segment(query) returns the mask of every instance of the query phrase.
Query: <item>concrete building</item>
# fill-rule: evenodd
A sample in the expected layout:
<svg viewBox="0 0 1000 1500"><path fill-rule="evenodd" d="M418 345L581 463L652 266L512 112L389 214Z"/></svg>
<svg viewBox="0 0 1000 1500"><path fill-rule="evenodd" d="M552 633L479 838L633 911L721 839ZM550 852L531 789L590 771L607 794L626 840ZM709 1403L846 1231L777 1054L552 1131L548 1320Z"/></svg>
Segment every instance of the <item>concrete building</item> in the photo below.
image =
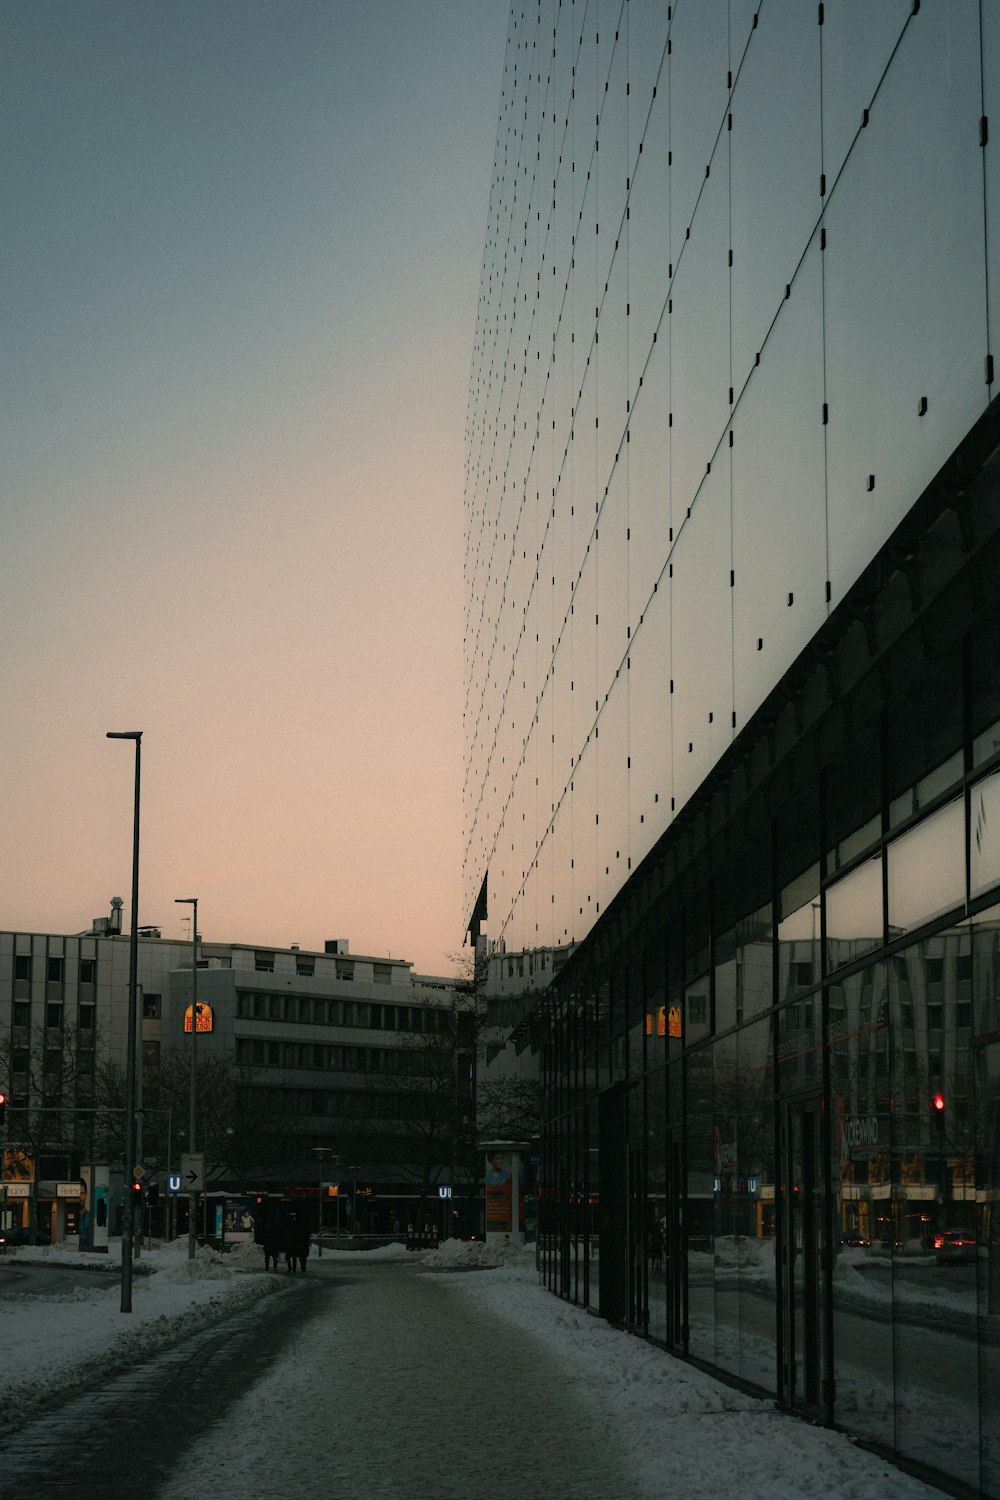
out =
<svg viewBox="0 0 1000 1500"><path fill-rule="evenodd" d="M979 0L828 0L820 6L769 0L536 0L511 11L467 415L465 881L470 933L487 944L494 1018L509 1009L508 1036L492 1039L491 1068L536 1059L545 1096L540 1190L543 1268L552 1291L984 1495L1000 1496L1000 1027L997 935L1000 904L1000 418L994 347L1000 311L1000 10ZM544 986L516 982L507 969L557 951L566 959Z"/></svg>
<svg viewBox="0 0 1000 1500"><path fill-rule="evenodd" d="M456 995L452 980L414 974L408 961L351 954L347 940L336 938L319 950L262 948L236 943L199 942L198 1029L198 1149L205 1152L210 1188L275 1193L317 1191L319 1177L341 1186L344 1223L387 1228L406 1215L418 1192L422 1166L413 1160L413 1113L421 1048L452 1016ZM0 932L0 1085L7 1091L6 1146L21 1145L37 1158L33 1199L37 1225L59 1237L74 1230L75 1204L61 1195L96 1152L106 1160L120 1132L121 1103L116 1092L125 1064L129 981L129 936L121 934L120 902L88 932L73 936ZM142 1077L143 1159L161 1188L187 1148L192 945L142 928L137 945ZM22 1188L11 1191L12 1161L8 1156L4 1210L9 1222L26 1222L29 1204ZM364 1211L354 1220L349 1198L358 1184L364 1191ZM324 1211L332 1223L335 1204Z"/></svg>

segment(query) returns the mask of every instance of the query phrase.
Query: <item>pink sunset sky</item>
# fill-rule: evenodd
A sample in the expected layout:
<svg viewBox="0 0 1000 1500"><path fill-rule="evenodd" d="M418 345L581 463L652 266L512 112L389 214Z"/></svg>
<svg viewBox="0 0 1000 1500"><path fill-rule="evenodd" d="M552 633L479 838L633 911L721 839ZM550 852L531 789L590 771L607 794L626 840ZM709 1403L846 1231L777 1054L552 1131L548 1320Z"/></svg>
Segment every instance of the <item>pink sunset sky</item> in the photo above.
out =
<svg viewBox="0 0 1000 1500"><path fill-rule="evenodd" d="M205 939L321 948L325 938L348 937L353 952L409 958L421 973L449 973L465 927L461 883L463 426L507 22L506 6L487 0L36 0L0 14L0 299L0 473L0 621L0 928L74 933L130 892L133 754L106 730L143 730L140 922L187 934L177 896L198 895Z"/></svg>

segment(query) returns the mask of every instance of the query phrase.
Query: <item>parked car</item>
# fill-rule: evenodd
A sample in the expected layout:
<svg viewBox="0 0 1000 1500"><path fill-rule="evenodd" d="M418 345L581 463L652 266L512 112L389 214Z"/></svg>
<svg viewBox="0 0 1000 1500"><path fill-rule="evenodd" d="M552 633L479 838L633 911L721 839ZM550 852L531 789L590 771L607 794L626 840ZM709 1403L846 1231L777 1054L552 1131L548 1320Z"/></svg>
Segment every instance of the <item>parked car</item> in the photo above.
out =
<svg viewBox="0 0 1000 1500"><path fill-rule="evenodd" d="M31 1233L28 1227L16 1227L5 1230L0 1230L0 1249L15 1248L19 1246L29 1246L32 1242ZM51 1243L50 1234L44 1230L40 1229L35 1232L33 1244L47 1246Z"/></svg>
<svg viewBox="0 0 1000 1500"><path fill-rule="evenodd" d="M933 1241L936 1261L938 1265L975 1263L977 1255L978 1244L975 1235L970 1231L958 1228L951 1228L935 1234Z"/></svg>

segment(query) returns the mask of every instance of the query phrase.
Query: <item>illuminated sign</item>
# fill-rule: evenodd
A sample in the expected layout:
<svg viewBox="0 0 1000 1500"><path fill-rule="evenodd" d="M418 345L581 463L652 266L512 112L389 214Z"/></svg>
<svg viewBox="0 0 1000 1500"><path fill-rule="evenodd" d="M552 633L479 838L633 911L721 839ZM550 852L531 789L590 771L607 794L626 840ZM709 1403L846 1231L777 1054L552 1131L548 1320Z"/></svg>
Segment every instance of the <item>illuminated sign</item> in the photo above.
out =
<svg viewBox="0 0 1000 1500"><path fill-rule="evenodd" d="M212 1032L214 1028L212 1008L206 1003L199 1001L197 1006L198 1016L198 1022L197 1029L199 1033L206 1032ZM192 1030L191 1020L192 1016L192 1008L189 1004L185 1009L184 1018L184 1032L189 1034Z"/></svg>
<svg viewBox="0 0 1000 1500"><path fill-rule="evenodd" d="M682 1029L681 1008L679 1004L669 1006L668 1019L668 1036L674 1038L680 1038L682 1035Z"/></svg>

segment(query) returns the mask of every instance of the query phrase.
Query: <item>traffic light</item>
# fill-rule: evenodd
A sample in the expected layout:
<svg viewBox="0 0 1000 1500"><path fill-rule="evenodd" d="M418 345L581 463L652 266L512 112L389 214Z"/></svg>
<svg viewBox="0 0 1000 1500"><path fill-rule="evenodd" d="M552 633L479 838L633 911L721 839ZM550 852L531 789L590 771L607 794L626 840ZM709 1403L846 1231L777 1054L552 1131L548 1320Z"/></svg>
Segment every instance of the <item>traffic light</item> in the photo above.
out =
<svg viewBox="0 0 1000 1500"><path fill-rule="evenodd" d="M139 1202L142 1192L142 1183L136 1179L132 1184L132 1189L134 1200Z"/></svg>
<svg viewBox="0 0 1000 1500"><path fill-rule="evenodd" d="M7 1103L7 1095L5 1091L0 1091L0 1126L4 1123L6 1105Z"/></svg>
<svg viewBox="0 0 1000 1500"><path fill-rule="evenodd" d="M148 1206L153 1207L158 1206L159 1200L159 1185L155 1183L150 1183L146 1192L146 1201Z"/></svg>
<svg viewBox="0 0 1000 1500"><path fill-rule="evenodd" d="M941 1091L937 1091L931 1096L930 1105L930 1116L938 1129L943 1129L946 1111L946 1101Z"/></svg>

